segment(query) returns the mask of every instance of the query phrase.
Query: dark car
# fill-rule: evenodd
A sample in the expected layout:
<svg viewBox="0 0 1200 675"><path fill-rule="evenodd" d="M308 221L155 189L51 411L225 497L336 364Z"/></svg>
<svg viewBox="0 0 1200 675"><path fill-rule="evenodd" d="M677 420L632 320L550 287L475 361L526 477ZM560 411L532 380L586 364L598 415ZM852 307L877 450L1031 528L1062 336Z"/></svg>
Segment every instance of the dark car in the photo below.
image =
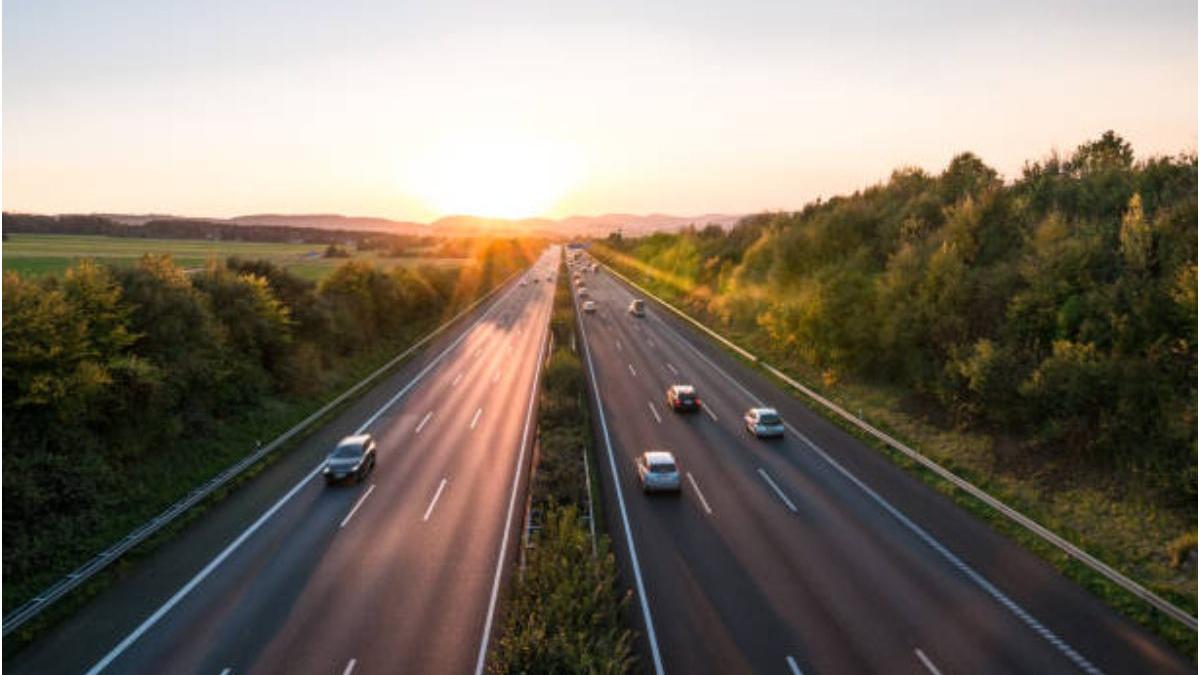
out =
<svg viewBox="0 0 1200 675"><path fill-rule="evenodd" d="M696 394L694 387L690 385L673 385L667 389L667 403L674 410L678 412L685 412L699 410L701 405L701 401Z"/></svg>
<svg viewBox="0 0 1200 675"><path fill-rule="evenodd" d="M335 483L346 479L350 479L356 482L363 480L374 468L376 463L376 443L370 435L364 434L343 438L328 457L322 471L328 483Z"/></svg>

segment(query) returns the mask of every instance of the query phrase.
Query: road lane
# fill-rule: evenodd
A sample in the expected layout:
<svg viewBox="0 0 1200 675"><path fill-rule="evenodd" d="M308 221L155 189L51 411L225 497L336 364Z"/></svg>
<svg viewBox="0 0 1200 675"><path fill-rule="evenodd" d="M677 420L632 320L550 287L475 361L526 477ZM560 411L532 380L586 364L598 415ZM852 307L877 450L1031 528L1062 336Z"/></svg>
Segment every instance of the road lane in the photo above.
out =
<svg viewBox="0 0 1200 675"><path fill-rule="evenodd" d="M873 451L812 414L769 383L751 380L761 397L740 392L715 365L744 376L728 356L690 341L686 329L663 320L651 305L646 319L636 319L623 311L634 294L604 274L590 274L586 282L600 311L583 319L603 398L625 463L618 478L626 496L668 672L771 671L790 658L807 672L927 672L912 650L918 647L948 672L1045 672L1071 670L1079 666L909 532L795 437L772 442L757 441L740 429L741 415L757 398L781 406L785 417L814 432L814 440L888 488L887 493L923 517L955 523L948 531L956 546L966 539L966 558L992 578L998 563L1015 560L1023 567L1040 567L1040 575L1025 578L1038 592L1049 587L1073 604L1068 611L1037 608L1060 641L1085 645L1082 652L1119 673L1131 665L1182 673L1179 658L1108 611L1084 593L932 492L881 459ZM705 496L715 512L708 530L696 528L691 513L708 511L686 491L679 505L636 495L631 458L651 445L675 449L682 469L704 477ZM660 426L629 405L648 395L660 397L672 382L696 384L702 399L716 417L666 415ZM1100 640L1070 627L1087 625L1120 629ZM794 514L757 472L759 467L793 503ZM723 587L740 585L744 590L737 599L727 598ZM643 377L631 378L630 365Z"/></svg>

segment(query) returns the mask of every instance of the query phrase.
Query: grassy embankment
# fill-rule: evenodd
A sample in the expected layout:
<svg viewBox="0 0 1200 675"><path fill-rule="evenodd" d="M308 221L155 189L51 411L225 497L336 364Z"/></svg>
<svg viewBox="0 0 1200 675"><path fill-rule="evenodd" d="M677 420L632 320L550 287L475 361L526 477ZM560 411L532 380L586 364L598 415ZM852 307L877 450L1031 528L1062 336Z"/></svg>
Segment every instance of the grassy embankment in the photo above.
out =
<svg viewBox="0 0 1200 675"><path fill-rule="evenodd" d="M302 278L315 281L321 279L349 259L368 261L384 270L399 266L435 265L452 266L466 264L470 260L461 258L389 257L378 251L353 252L351 258L322 258L325 246L317 244L303 244L172 239L155 239L78 235L12 234L3 243L3 270L35 275L60 274L79 259L92 259L107 265L132 266L145 254L168 254L180 266L186 269L202 269L209 261L235 257L250 260L267 260Z"/></svg>
<svg viewBox="0 0 1200 675"><path fill-rule="evenodd" d="M910 392L897 387L842 376L833 382L822 371L798 360L782 358L766 332L723 322L706 311L709 292L680 284L680 279L603 245L593 246L591 252L609 265L779 369L915 449L1190 612L1196 613L1196 581L1194 564L1186 561L1195 546L1195 523L1178 510L1163 507L1157 500L1127 487L1117 488L1101 474L1081 471L1066 479L1062 466L1050 463L1043 467L1008 464L999 456L1008 440L982 431L957 428L926 416ZM812 408L869 444L1012 539L1024 545L1123 614L1167 640L1180 651L1196 658L1196 634L917 464L815 404Z"/></svg>
<svg viewBox="0 0 1200 675"><path fill-rule="evenodd" d="M594 548L589 529L581 515L587 512L590 492L596 493L595 470L591 471L592 485L586 482L582 461L591 461L592 435L585 374L581 360L572 350L575 327L573 307L567 274L560 269L551 326L555 343L542 382L538 422L540 449L531 488L531 508L541 526L534 538L523 570L514 575L489 667L491 673L629 673L635 665L633 650L635 635L625 623L629 592L622 592L608 536L601 532Z"/></svg>

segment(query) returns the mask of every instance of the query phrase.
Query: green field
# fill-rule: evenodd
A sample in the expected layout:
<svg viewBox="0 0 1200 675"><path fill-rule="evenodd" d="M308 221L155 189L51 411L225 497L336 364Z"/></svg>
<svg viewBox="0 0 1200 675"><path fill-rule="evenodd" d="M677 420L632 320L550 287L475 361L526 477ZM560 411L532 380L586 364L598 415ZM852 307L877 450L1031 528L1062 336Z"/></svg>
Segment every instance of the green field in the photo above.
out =
<svg viewBox="0 0 1200 675"><path fill-rule="evenodd" d="M169 254L181 268L201 268L209 261L235 256L247 259L266 259L286 268L296 275L313 280L319 279L348 259L344 258L322 258L325 245L228 241L129 238L98 236L66 235L11 234L3 244L3 269L36 275L60 273L77 260L90 258L109 265L132 265L144 254ZM355 254L353 259L369 261L380 267L411 266L422 264L460 265L465 259L414 257L393 258L378 256L374 250Z"/></svg>

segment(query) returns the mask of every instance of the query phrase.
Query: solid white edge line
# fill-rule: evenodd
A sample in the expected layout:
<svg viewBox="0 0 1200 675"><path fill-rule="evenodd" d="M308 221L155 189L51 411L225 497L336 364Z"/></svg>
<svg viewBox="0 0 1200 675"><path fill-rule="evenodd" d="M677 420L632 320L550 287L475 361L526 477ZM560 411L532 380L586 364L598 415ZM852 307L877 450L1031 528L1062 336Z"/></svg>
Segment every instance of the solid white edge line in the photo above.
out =
<svg viewBox="0 0 1200 675"><path fill-rule="evenodd" d="M768 484L779 498L780 498L790 511L796 514L797 510L795 505L786 495L764 469L760 467L756 471Z"/></svg>
<svg viewBox="0 0 1200 675"><path fill-rule="evenodd" d="M627 546L631 560L639 602L646 627L646 636L650 647L652 660L656 675L663 675L664 671L660 652L634 542L632 536L630 523L606 421L603 402L601 398L587 340L586 329L582 321L577 321L582 338L583 352L587 363L603 436L608 455L610 471L612 476Z"/></svg>
<svg viewBox="0 0 1200 675"><path fill-rule="evenodd" d="M477 408L476 412L475 412L469 425L470 429L474 429L476 426L482 412L482 408Z"/></svg>
<svg viewBox="0 0 1200 675"><path fill-rule="evenodd" d="M447 478L443 477L440 482L435 494L423 515L422 522L428 522L429 519L444 489L448 482Z"/></svg>
<svg viewBox="0 0 1200 675"><path fill-rule="evenodd" d="M415 429L415 434L420 434L422 430L426 425L433 415L433 411L429 411L422 419Z"/></svg>
<svg viewBox="0 0 1200 675"><path fill-rule="evenodd" d="M793 657L789 655L786 659L787 664L790 670L793 675L804 675Z"/></svg>
<svg viewBox="0 0 1200 675"><path fill-rule="evenodd" d="M376 485L372 483L360 498L356 502L351 510L339 524L339 530L345 527L362 505L375 489Z"/></svg>
<svg viewBox="0 0 1200 675"><path fill-rule="evenodd" d="M649 408L657 422L661 425L662 419L660 415L655 408L655 407L651 401L647 401L648 408Z"/></svg>
<svg viewBox="0 0 1200 675"><path fill-rule="evenodd" d="M691 472L690 471L686 473L688 479L696 493L705 511L710 515L712 514L712 510L700 489Z"/></svg>
<svg viewBox="0 0 1200 675"><path fill-rule="evenodd" d="M484 675L487 653L502 576L503 569L520 480L521 473L535 405L549 329L550 312L553 310L553 292L549 299L549 306L542 319L543 331L536 360L536 368L530 391L526 417L513 477L508 510L505 521L499 554L475 670L476 675Z"/></svg>
<svg viewBox="0 0 1200 675"><path fill-rule="evenodd" d="M346 668L343 670L342 675L351 675L355 668L357 662L355 658L351 658L347 664Z"/></svg>
<svg viewBox="0 0 1200 675"><path fill-rule="evenodd" d="M916 656L927 670L933 675L942 675L941 672L925 654L920 648L914 648L914 652Z"/></svg>
<svg viewBox="0 0 1200 675"><path fill-rule="evenodd" d="M1099 675L1103 672L1080 653L1047 628L984 577L969 566L936 539L863 482L785 420L785 427L803 441L823 460L859 488L881 507L985 592L1079 668L1091 675ZM689 349L759 406L764 406L763 402L740 382L710 359L678 333L675 328L659 317L655 317L667 330L667 334Z"/></svg>
<svg viewBox="0 0 1200 675"><path fill-rule="evenodd" d="M324 464L324 458L316 466L246 529L152 614L87 671L85 675L95 675L101 672L150 629L202 582L312 479L319 474ZM357 429L355 434L361 434L368 428L387 410L399 400L452 351L501 304L509 298L517 287L513 286L499 298L457 338L424 367L395 395L386 402Z"/></svg>

